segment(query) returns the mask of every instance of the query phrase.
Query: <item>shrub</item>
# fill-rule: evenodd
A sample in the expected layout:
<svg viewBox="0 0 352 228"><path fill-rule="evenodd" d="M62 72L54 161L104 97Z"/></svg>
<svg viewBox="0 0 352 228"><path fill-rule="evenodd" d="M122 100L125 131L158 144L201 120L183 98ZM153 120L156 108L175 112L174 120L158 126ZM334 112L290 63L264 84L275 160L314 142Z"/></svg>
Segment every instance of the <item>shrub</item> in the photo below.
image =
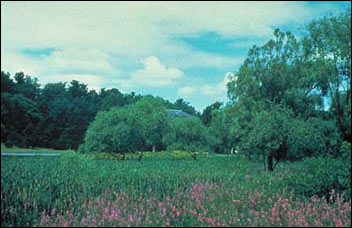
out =
<svg viewBox="0 0 352 228"><path fill-rule="evenodd" d="M350 160L334 159L329 156L325 157L307 158L296 166L300 171L293 175L287 176L288 186L294 189L297 194L309 197L316 195L322 197L328 198L330 193L334 191L340 194L344 194L347 200L351 198L351 169L350 171L351 164Z"/></svg>

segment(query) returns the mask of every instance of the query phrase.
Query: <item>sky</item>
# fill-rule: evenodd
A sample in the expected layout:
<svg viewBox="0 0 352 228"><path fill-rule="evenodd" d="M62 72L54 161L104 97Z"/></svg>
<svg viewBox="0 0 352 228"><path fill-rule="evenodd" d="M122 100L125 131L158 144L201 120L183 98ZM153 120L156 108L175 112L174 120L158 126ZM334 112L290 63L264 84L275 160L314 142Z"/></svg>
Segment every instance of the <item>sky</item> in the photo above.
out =
<svg viewBox="0 0 352 228"><path fill-rule="evenodd" d="M284 31L290 31L299 37L302 25L329 14L334 14L351 8L351 2L320 1L310 2L219 2L100 2L1 2L1 70L12 74L22 71L26 74L38 78L40 84L77 80L88 85L89 89L116 88L125 93L136 92L144 95L149 94L160 96L173 102L179 98L183 98L200 111L215 101L227 102L226 75L230 72L236 72L246 57L248 50L254 45L262 45L273 37L273 32L277 27Z"/></svg>

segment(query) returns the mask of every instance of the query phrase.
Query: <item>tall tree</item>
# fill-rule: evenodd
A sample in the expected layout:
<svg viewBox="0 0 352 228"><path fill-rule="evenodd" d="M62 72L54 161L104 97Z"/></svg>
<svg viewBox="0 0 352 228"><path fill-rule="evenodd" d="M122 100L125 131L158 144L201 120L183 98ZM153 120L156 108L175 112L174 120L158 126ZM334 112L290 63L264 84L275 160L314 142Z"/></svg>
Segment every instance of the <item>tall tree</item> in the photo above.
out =
<svg viewBox="0 0 352 228"><path fill-rule="evenodd" d="M143 136L145 148L147 150L151 148L154 153L158 145L159 149L162 147L162 138L166 131L168 127L168 115L164 106L163 105L163 100L160 98L155 98L149 95L150 96L146 96L132 106L135 111L136 117L137 115L136 121Z"/></svg>
<svg viewBox="0 0 352 228"><path fill-rule="evenodd" d="M223 105L222 104L221 102L216 102L208 106L204 109L202 114L201 117L203 123L207 126L209 126L211 121L212 116L212 112L215 110L221 109L219 108Z"/></svg>
<svg viewBox="0 0 352 228"><path fill-rule="evenodd" d="M100 110L108 110L113 107L117 106L121 107L125 105L126 104L126 100L123 94L117 89L113 89L109 90L102 90L100 94L101 98L102 96L101 106Z"/></svg>
<svg viewBox="0 0 352 228"><path fill-rule="evenodd" d="M17 145L23 147L31 147L40 145L40 136L41 130L39 127L39 125L42 120L42 116L40 112L36 103L21 94L12 95L8 93L1 93L1 112L2 134L1 138L8 146Z"/></svg>
<svg viewBox="0 0 352 228"><path fill-rule="evenodd" d="M14 87L15 83L13 81L10 77L10 73L6 73L3 71L1 71L1 93L13 93L14 91Z"/></svg>
<svg viewBox="0 0 352 228"><path fill-rule="evenodd" d="M33 101L37 101L39 97L40 93L40 85L38 84L38 80L37 78L33 78L28 75L26 75L22 72L18 72L20 73L16 73L14 77L16 83L14 87L14 93L19 94L21 94L27 98L32 100Z"/></svg>
<svg viewBox="0 0 352 228"><path fill-rule="evenodd" d="M331 108L335 115L337 125L342 139L351 142L350 130L351 126L350 124L344 124L344 119L348 118L349 113L344 111L344 107L350 107L351 101L351 12L348 11L336 16L327 16L321 19L313 21L306 26L307 31L303 40L305 55L314 70L316 76L317 86L328 99L333 100Z"/></svg>
<svg viewBox="0 0 352 228"><path fill-rule="evenodd" d="M341 139L349 140L350 123L343 124L344 114L341 102L341 97L345 97L346 105L350 107L350 85L346 85L350 80L350 13L332 17L327 17L307 25L307 34L300 42L289 32L284 33L275 29L274 38L261 47L254 46L248 53L248 57L228 85L228 94L234 103L237 122L237 134L242 136L239 145L250 155L261 154L268 162L268 169L273 170L273 159L291 158L298 157L299 150L293 148L300 147L300 151L305 151L303 156L310 156L314 153L331 153L338 155L341 141L337 140L337 147L333 146L336 136L331 127L325 105L324 99L328 96L332 102L331 111L335 112L337 127L341 133ZM307 139L319 145L326 145L318 148L312 148L310 144L301 143ZM329 139L321 134L323 133L331 136L333 140ZM310 132L315 132L315 138L311 136ZM332 148L338 149L336 152L332 152ZM346 111L346 117L351 115ZM313 129L320 129L319 133ZM316 119L321 116L325 119ZM322 128L317 128L317 126L325 126Z"/></svg>
<svg viewBox="0 0 352 228"><path fill-rule="evenodd" d="M238 129L236 117L236 113L234 108L232 105L228 105L220 109L216 110L215 109L212 113L211 121L209 127L210 132L216 139L214 146L214 153L235 153L233 152L239 148L236 148L239 139L239 135L237 129Z"/></svg>

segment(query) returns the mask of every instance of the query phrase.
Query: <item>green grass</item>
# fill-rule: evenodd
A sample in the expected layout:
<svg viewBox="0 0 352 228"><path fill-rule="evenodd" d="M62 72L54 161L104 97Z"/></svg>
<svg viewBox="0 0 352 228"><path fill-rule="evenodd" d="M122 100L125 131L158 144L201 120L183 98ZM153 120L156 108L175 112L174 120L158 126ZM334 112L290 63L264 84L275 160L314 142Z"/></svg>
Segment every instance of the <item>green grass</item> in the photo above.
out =
<svg viewBox="0 0 352 228"><path fill-rule="evenodd" d="M227 225L237 225L246 226L249 212L262 209L270 212L273 205L267 199L290 197L290 189L286 188L288 180L300 172L301 166L293 163L283 163L273 172L264 171L261 162L248 161L245 157L239 155L229 156L218 156L214 155L202 156L196 161L185 154L177 152L172 156L168 157L166 152L149 154L143 158L142 162L132 159L124 161L96 159L95 157L72 153L64 153L62 157L12 158L5 157L1 159L1 226L36 226L40 225L53 226L70 224L74 226L86 224L86 217L91 222L96 220L87 215L88 211L98 218L102 218L100 226L107 225L117 225L122 226L131 224L131 219L140 217L139 225L150 226L164 226L170 223L174 226L198 226L203 225L200 213L206 211L209 221L218 221ZM113 203L117 204L122 213L120 222L116 224L108 222L104 212L107 207L112 207ZM264 199L257 199L261 205L251 209L250 198L259 191ZM161 202L167 206L167 215L163 216L158 208ZM310 199L297 195L291 201L295 202L308 201ZM239 220L233 218L236 213L243 214L245 219ZM92 202L92 206L87 206L87 202ZM265 221L261 221L263 225L268 225ZM182 212L179 220L175 219Z"/></svg>
<svg viewBox="0 0 352 228"><path fill-rule="evenodd" d="M4 144L1 144L1 152L12 153L57 153L61 154L66 153L71 153L74 151L70 150L58 150L47 148L23 148L15 147L15 146L10 148L5 146Z"/></svg>

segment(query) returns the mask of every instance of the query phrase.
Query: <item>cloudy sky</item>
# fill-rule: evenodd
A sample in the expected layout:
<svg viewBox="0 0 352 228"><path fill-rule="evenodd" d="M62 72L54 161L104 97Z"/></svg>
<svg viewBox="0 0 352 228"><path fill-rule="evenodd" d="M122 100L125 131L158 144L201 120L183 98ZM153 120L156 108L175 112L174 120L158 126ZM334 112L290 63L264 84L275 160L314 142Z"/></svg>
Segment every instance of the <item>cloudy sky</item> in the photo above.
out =
<svg viewBox="0 0 352 228"><path fill-rule="evenodd" d="M351 7L350 2L5 2L1 1L1 69L12 74L21 71L38 78L41 84L75 79L88 84L90 89L117 88L123 92L134 92L159 96L174 101L182 96L199 110L216 101L226 101L226 73L236 71L246 56L248 50L253 44L262 45L271 38L274 29L288 30L299 36L301 25L330 13L336 13Z"/></svg>

